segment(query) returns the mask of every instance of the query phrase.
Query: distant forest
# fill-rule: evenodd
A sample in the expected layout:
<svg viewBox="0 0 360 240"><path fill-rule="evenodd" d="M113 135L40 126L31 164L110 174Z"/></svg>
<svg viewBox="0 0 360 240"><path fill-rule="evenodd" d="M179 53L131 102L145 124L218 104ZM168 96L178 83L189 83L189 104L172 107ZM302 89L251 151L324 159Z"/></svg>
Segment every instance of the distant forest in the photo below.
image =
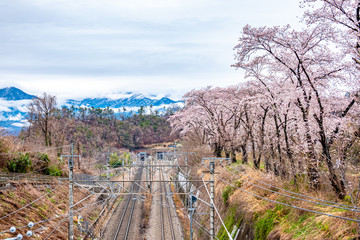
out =
<svg viewBox="0 0 360 240"><path fill-rule="evenodd" d="M158 110L153 110L152 106L146 107L140 107L137 112L127 112L125 108L120 112L116 113L110 108L63 107L59 108L56 107L56 97L45 94L41 97L33 100L29 107L29 113L28 120L30 125L20 133L20 137L26 142L30 142L57 147L65 145L69 143L74 143L76 149L85 157L95 151L101 151L108 147L132 149L142 148L145 145L166 142L170 142L176 140L177 134L171 134L171 127L167 120L173 113L176 109L169 108L160 114Z"/></svg>

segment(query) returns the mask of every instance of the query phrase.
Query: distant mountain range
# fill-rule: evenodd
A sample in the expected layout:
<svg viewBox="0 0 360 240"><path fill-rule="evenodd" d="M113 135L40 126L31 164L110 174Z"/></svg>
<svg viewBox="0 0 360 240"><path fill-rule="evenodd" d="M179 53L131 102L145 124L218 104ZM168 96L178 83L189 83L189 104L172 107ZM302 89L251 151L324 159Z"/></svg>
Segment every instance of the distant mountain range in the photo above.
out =
<svg viewBox="0 0 360 240"><path fill-rule="evenodd" d="M88 107L103 108L110 107L116 112L124 108L128 111L137 111L141 106L145 107L152 106L154 110L159 110L160 112L166 108L175 105L182 105L183 101L176 101L166 97L157 98L156 96L147 97L140 93L127 92L117 99L103 98L88 98L77 100L72 100L74 99L67 100L63 106ZM33 98L37 98L37 96L26 93L15 87L7 87L9 88L0 89L0 127L5 128L10 132L17 133L24 127L29 123L26 121L27 111L27 107Z"/></svg>
<svg viewBox="0 0 360 240"><path fill-rule="evenodd" d="M151 106L157 107L177 103L180 101L175 101L170 99L166 97L162 97L161 99L154 99L146 97L141 94L131 94L127 97L118 99L98 98L88 98L81 100L68 100L66 104L68 105L81 106L100 108L104 108L108 107L113 108L132 107Z"/></svg>
<svg viewBox="0 0 360 240"><path fill-rule="evenodd" d="M9 88L0 89L0 98L4 99L5 100L15 101L20 100L26 100L36 98L36 96L28 94L17 88L13 87L7 87Z"/></svg>

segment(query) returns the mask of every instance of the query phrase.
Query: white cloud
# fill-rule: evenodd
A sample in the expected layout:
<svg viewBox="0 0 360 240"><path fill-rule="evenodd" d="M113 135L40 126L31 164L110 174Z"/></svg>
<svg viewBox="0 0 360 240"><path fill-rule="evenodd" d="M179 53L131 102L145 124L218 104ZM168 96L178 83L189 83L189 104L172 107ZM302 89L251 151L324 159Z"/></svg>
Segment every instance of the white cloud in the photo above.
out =
<svg viewBox="0 0 360 240"><path fill-rule="evenodd" d="M245 1L231 0L226 1L212 0L134 0L130 1L104 0L13 0L0 2L0 28L1 38L0 51L4 54L0 55L0 87L15 85L32 94L40 94L45 91L57 95L59 99L106 96L111 96L130 91L141 92L148 95L159 94L179 97L188 90L209 85L221 86L236 84L242 77L241 73L229 68L234 61L233 57L234 53L233 48L236 44L242 27L248 23L254 25L280 25L297 22L296 15L300 15L297 1L279 0L268 1L260 0Z"/></svg>
<svg viewBox="0 0 360 240"><path fill-rule="evenodd" d="M0 115L0 121L7 121L8 119L4 116L1 114Z"/></svg>
<svg viewBox="0 0 360 240"><path fill-rule="evenodd" d="M12 116L7 119L10 121L20 121L24 119L22 115L20 114L15 115L17 116Z"/></svg>
<svg viewBox="0 0 360 240"><path fill-rule="evenodd" d="M13 111L9 108L12 108L16 110L18 110L22 112L26 112L28 111L27 107L30 103L33 100L26 100L10 101L3 99L0 98L0 111L9 112Z"/></svg>
<svg viewBox="0 0 360 240"><path fill-rule="evenodd" d="M28 127L29 125L29 123L25 122L26 123L22 122L19 122L11 124L12 126L19 127Z"/></svg>
<svg viewBox="0 0 360 240"><path fill-rule="evenodd" d="M11 108L10 110L8 107L1 105L0 106L0 112L11 112Z"/></svg>

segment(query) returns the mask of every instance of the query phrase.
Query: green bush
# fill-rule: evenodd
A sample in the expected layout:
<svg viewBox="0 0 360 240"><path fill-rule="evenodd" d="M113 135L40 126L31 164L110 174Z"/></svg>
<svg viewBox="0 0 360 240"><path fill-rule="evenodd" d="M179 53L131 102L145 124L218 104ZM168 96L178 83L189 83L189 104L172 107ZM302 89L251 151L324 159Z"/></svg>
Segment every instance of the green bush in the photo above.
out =
<svg viewBox="0 0 360 240"><path fill-rule="evenodd" d="M235 225L238 229L239 228L243 220L243 216L242 216L238 213L237 212L237 207L235 206L231 206L233 207L228 208L225 219L224 218L224 223L226 227L229 231L231 233ZM222 224L217 235L217 238L220 240L225 240L229 239L228 235L223 225Z"/></svg>
<svg viewBox="0 0 360 240"><path fill-rule="evenodd" d="M235 189L235 188L231 186L227 186L223 189L222 196L223 202L224 204L228 204L228 200L230 196L234 193Z"/></svg>
<svg viewBox="0 0 360 240"><path fill-rule="evenodd" d="M46 163L50 163L50 160L47 154L45 153L40 154L39 152L39 159L45 162Z"/></svg>
<svg viewBox="0 0 360 240"><path fill-rule="evenodd" d="M13 172L24 173L28 171L32 164L31 160L28 154L27 153L25 154L20 153L19 156L8 162L8 163L7 167L10 172Z"/></svg>
<svg viewBox="0 0 360 240"><path fill-rule="evenodd" d="M277 204L274 209L267 210L256 222L255 227L255 240L265 240L268 235L274 228L276 224L278 224L280 218L281 218L285 215L284 206L280 205Z"/></svg>
<svg viewBox="0 0 360 240"><path fill-rule="evenodd" d="M124 159L125 164L131 164L131 157L130 153L126 152L125 152L119 157L122 159Z"/></svg>
<svg viewBox="0 0 360 240"><path fill-rule="evenodd" d="M43 173L47 175L54 176L62 176L62 170L59 166L55 165L54 165L47 167L44 171Z"/></svg>
<svg viewBox="0 0 360 240"><path fill-rule="evenodd" d="M121 161L119 156L117 156L117 153L114 153L110 155L110 158L109 163L110 167L114 168L119 167L122 165L122 161Z"/></svg>

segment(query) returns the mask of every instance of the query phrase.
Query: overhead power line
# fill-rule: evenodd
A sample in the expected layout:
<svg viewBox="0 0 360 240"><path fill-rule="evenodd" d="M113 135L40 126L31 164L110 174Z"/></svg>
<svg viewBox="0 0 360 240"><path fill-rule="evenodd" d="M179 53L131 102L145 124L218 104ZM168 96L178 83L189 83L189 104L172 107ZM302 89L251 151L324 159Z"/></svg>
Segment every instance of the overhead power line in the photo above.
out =
<svg viewBox="0 0 360 240"><path fill-rule="evenodd" d="M245 173L242 172L238 169L234 167L230 166L233 169L243 175L247 177L263 184L276 189L292 194L303 197L319 201L329 203L335 205L341 206L349 208L353 208L353 206L342 204L334 202L321 199L318 198L305 195L290 191L287 190L282 188L277 187L260 180L254 178L250 176Z"/></svg>
<svg viewBox="0 0 360 240"><path fill-rule="evenodd" d="M43 198L51 193L55 190L60 187L63 187L60 185L56 187L40 197L36 199L30 203L10 213L0 218L0 220L1 220L12 215L29 206Z"/></svg>
<svg viewBox="0 0 360 240"><path fill-rule="evenodd" d="M50 221L51 220L56 219L60 217L66 217L70 214L69 213L65 213L58 216L53 217L42 220L34 223L33 226L46 222ZM99 203L107 200L109 197L102 200L97 201L97 202L86 205L83 207L77 210L74 210L74 212L79 212L84 209ZM27 227L28 227L28 225L24 225L22 226L17 228L17 230L20 229ZM0 235L11 231L9 230L5 230L7 231L0 232Z"/></svg>
<svg viewBox="0 0 360 240"><path fill-rule="evenodd" d="M206 191L210 198L211 203L213 206L223 226L229 238L229 239L233 240L233 239L226 226L223 221L215 204L212 199L210 194L205 183L204 178L203 180Z"/></svg>
<svg viewBox="0 0 360 240"><path fill-rule="evenodd" d="M326 213L320 212L313 210L296 206L289 204L284 203L274 200L266 198L254 193L248 191L238 187L219 177L215 175L218 179L239 190L246 193L261 199L278 204L296 209L314 213L316 214L323 215L330 217L338 218L344 220L356 222L360 223L360 220L344 217L339 216Z"/></svg>
<svg viewBox="0 0 360 240"><path fill-rule="evenodd" d="M61 148L69 147L72 145L65 145L63 146L62 146L50 148L41 149L29 151L21 151L17 152L5 153L0 153L0 155L13 155L28 153L33 153L42 152L50 150L53 150Z"/></svg>
<svg viewBox="0 0 360 240"><path fill-rule="evenodd" d="M352 208L342 207L337 205L324 203L322 202L318 202L306 199L293 196L272 190L258 185L246 180L242 179L242 181L246 182L256 187L273 193L277 194L294 199L307 202L331 207L339 209L352 211L356 212L360 212L360 210L355 209L357 208L350 207ZM226 169L226 171L235 176L238 177L237 175Z"/></svg>

